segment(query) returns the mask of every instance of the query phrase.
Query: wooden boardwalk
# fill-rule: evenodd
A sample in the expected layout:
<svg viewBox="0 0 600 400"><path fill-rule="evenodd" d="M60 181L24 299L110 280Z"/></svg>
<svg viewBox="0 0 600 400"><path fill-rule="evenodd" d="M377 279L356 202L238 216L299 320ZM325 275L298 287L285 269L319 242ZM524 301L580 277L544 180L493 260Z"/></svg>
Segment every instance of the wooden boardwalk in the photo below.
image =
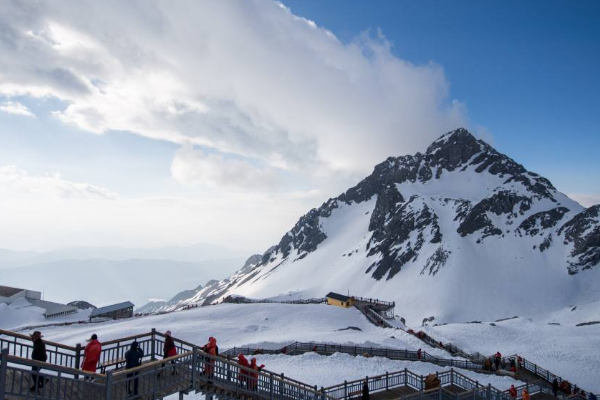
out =
<svg viewBox="0 0 600 400"><path fill-rule="evenodd" d="M400 398L409 395L413 394L418 392L416 390L407 386L402 386L396 388L385 391L377 392L373 393L369 396L371 400L391 400Z"/></svg>

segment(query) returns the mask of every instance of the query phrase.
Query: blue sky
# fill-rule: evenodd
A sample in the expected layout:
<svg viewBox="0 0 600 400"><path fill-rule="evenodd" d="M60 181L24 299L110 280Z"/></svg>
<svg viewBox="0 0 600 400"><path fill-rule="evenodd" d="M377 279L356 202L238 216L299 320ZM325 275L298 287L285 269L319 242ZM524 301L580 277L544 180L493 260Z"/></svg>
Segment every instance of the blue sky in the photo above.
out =
<svg viewBox="0 0 600 400"><path fill-rule="evenodd" d="M0 2L0 28L11 33L0 37L0 166L0 219L16 228L0 233L0 247L45 249L83 245L159 246L208 242L262 250L279 240L304 212L357 183L386 157L416 153L448 130L464 125L528 168L550 179L557 188L589 206L600 201L600 110L598 69L600 62L600 2L462 1L284 1L285 8L270 0L204 2L118 1L60 1L54 7L39 2L31 11L23 1Z"/></svg>
<svg viewBox="0 0 600 400"><path fill-rule="evenodd" d="M600 194L600 2L596 1L460 1L390 1L370 2L335 0L321 1L289 0L284 2L294 13L305 17L330 30L340 38L348 41L364 30L380 30L393 44L393 52L399 57L418 64L433 62L442 66L451 85L451 96L466 104L471 123L487 128L493 137L493 145L530 169L547 177L563 192Z"/></svg>

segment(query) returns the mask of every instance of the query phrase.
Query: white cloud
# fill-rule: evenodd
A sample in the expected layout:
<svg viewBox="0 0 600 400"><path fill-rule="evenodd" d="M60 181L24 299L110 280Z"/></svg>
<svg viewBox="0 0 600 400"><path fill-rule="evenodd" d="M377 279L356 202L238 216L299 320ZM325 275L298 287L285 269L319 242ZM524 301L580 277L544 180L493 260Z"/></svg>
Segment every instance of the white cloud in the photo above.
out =
<svg viewBox="0 0 600 400"><path fill-rule="evenodd" d="M600 193L593 194L570 193L568 196L579 203L585 207L590 207L597 204L600 204Z"/></svg>
<svg viewBox="0 0 600 400"><path fill-rule="evenodd" d="M32 118L36 118L36 116L29 108L18 102L8 101L0 103L0 111L10 114L19 115Z"/></svg>
<svg viewBox="0 0 600 400"><path fill-rule="evenodd" d="M42 202L49 199L93 199L114 200L118 198L117 194L107 189L85 183L72 182L61 178L60 174L34 175L30 175L28 172L13 165L0 166L0 189L4 196L29 197L32 199L38 199Z"/></svg>
<svg viewBox="0 0 600 400"><path fill-rule="evenodd" d="M350 182L372 170L373 165L389 156L416 152L447 130L464 124L464 110L460 103L448 100L449 86L440 67L434 64L417 66L394 56L389 42L379 33L361 35L350 43L342 43L332 33L298 16L280 4L269 0L226 0L209 2L115 1L62 1L50 3L10 1L0 2L0 53L0 95L56 96L70 105L53 113L60 120L98 134L117 129L188 146L201 146L207 156L192 155L184 150L176 155L172 169L177 180L223 186L259 186L263 180L282 186L281 173L296 173L306 187L328 186L335 176L348 176Z"/></svg>

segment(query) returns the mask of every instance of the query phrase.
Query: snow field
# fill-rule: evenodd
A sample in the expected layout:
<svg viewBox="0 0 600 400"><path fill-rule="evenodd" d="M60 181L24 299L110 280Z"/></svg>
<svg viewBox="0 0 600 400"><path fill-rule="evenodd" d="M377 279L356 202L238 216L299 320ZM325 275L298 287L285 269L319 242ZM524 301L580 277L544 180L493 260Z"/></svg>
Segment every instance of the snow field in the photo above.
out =
<svg viewBox="0 0 600 400"><path fill-rule="evenodd" d="M82 343L94 333L98 334L100 341L109 340L150 331L153 327L162 332L171 330L174 337L200 345L205 344L209 336L216 337L221 351L236 346L249 346L269 349L280 348L294 341L345 344L371 347L386 347L415 350L419 348L438 357L450 358L448 353L428 346L413 336L401 330L377 328L373 325L357 310L353 308L346 309L325 305L253 304L221 304L161 315L95 324L76 325L44 328L43 333L47 339L71 345ZM362 330L345 329L352 326Z"/></svg>
<svg viewBox="0 0 600 400"><path fill-rule="evenodd" d="M518 354L585 389L600 393L600 324L577 327L575 323L588 322L593 319L600 322L600 301L577 307L578 308L571 312L572 307L536 319L524 318L514 319L493 323L497 326L492 326L488 323L474 324L451 324L433 327L425 327L424 330L440 341L450 341L469 352L479 351L484 354L492 354L499 350L503 355Z"/></svg>

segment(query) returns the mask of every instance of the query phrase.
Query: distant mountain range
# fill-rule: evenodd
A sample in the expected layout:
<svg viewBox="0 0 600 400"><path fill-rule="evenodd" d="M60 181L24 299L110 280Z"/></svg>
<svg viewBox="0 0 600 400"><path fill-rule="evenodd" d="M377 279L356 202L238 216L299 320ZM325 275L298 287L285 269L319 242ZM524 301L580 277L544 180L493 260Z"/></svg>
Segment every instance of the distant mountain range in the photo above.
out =
<svg viewBox="0 0 600 400"><path fill-rule="evenodd" d="M389 158L375 167L373 173L341 195L308 212L280 241L261 256L255 257L231 277L193 291L186 300L181 295L173 305L162 305L163 309L173 309L192 303L212 303L232 293L252 297L320 297L331 291L396 301L396 313L406 317L411 324L432 316L436 322L487 320L559 309L571 305L600 299L600 204L586 209L560 192L546 179L532 172L463 129L458 129L444 135L430 145L425 153Z"/></svg>
<svg viewBox="0 0 600 400"><path fill-rule="evenodd" d="M27 265L43 263L69 259L74 260L99 259L121 261L131 259L141 259L168 260L184 262L198 262L210 260L224 259L245 258L251 253L249 250L233 249L221 246L202 243L189 246L174 246L158 248L135 248L113 247L82 247L70 248L46 252L22 251L17 251L5 249L0 249L0 269L17 267Z"/></svg>
<svg viewBox="0 0 600 400"><path fill-rule="evenodd" d="M62 303L66 303L77 300L83 300L99 307L123 301L132 301L136 307L140 307L152 299L165 299L186 286L203 284L213 279L221 279L231 275L244 262L243 257L223 260L214 260L191 263L169 260L158 260L140 259L118 260L93 259L83 260L62 260L0 270L0 284L30 289L43 292L44 299Z"/></svg>

